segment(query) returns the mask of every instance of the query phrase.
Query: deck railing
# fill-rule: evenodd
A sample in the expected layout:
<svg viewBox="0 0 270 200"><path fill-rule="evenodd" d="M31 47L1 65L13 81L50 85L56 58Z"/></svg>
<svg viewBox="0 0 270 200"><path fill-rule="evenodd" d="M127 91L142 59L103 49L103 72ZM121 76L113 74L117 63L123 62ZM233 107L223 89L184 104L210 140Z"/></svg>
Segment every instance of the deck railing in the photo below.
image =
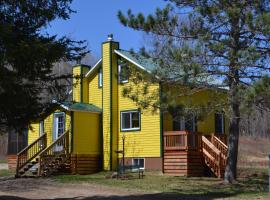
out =
<svg viewBox="0 0 270 200"><path fill-rule="evenodd" d="M39 166L39 176L43 175L44 171L45 170L49 171L54 168L56 167L56 162L55 164L56 159L61 159L58 161L63 161L69 153L69 131L64 132L61 136L45 149L40 153Z"/></svg>
<svg viewBox="0 0 270 200"><path fill-rule="evenodd" d="M163 135L164 139L164 148L165 152L167 150L200 150L201 146L201 134L196 132L182 131L167 131L166 133L165 131Z"/></svg>
<svg viewBox="0 0 270 200"><path fill-rule="evenodd" d="M45 133L37 139L17 154L17 164L16 173L17 177L19 175L19 171L36 157L40 152L46 148L46 141L47 141L46 137L46 133Z"/></svg>

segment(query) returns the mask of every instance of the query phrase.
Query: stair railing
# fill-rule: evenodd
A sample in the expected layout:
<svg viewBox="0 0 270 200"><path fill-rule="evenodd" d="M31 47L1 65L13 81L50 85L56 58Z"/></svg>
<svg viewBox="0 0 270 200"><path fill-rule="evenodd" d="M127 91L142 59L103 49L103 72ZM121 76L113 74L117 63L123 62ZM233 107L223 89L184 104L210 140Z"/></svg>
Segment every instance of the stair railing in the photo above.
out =
<svg viewBox="0 0 270 200"><path fill-rule="evenodd" d="M39 171L38 173L40 177L43 174L46 167L49 167L54 168L51 166L55 160L57 156L69 155L69 131L66 131L50 145L40 153L39 157Z"/></svg>
<svg viewBox="0 0 270 200"><path fill-rule="evenodd" d="M203 155L205 159L205 161L209 164L216 176L220 178L223 175L221 174L222 168L222 162L223 164L222 158L221 151L217 148L204 136L202 136L202 145Z"/></svg>
<svg viewBox="0 0 270 200"><path fill-rule="evenodd" d="M42 135L37 139L29 145L22 150L17 154L17 159L16 176L20 175L19 174L19 171L36 157L42 151L46 148L47 140L46 133L45 133Z"/></svg>
<svg viewBox="0 0 270 200"><path fill-rule="evenodd" d="M215 146L215 147L221 151L222 161L222 165L225 166L226 166L227 158L228 146L221 141L218 137L214 136L212 138L212 142Z"/></svg>

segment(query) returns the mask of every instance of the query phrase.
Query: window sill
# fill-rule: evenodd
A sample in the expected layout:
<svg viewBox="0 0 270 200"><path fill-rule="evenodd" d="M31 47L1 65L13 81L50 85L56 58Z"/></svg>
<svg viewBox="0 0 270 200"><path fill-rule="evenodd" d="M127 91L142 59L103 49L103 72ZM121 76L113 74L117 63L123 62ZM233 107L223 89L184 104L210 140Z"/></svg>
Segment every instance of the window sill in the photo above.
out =
<svg viewBox="0 0 270 200"><path fill-rule="evenodd" d="M135 128L137 129L123 129L125 130L121 129L121 132L137 132L142 130L139 128Z"/></svg>

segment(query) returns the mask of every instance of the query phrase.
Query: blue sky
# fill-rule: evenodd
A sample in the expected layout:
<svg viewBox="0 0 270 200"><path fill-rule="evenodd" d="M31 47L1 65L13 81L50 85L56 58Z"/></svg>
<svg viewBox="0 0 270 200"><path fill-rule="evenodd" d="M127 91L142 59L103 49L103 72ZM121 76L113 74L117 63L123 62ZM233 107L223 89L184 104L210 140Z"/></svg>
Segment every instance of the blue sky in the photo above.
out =
<svg viewBox="0 0 270 200"><path fill-rule="evenodd" d="M163 0L74 0L71 6L72 9L77 11L77 13L72 14L70 19L66 21L62 20L56 20L45 30L50 34L56 34L60 36L65 35L77 40L86 40L88 43L88 47L94 56L100 57L101 53L101 43L106 41L108 33L113 33L115 40L120 42L120 48L129 50L131 48L138 50L142 46L144 41L142 33L125 27L121 25L117 17L118 9L125 12L130 8L136 13L141 12L145 14L153 13L157 7L163 8L167 3Z"/></svg>

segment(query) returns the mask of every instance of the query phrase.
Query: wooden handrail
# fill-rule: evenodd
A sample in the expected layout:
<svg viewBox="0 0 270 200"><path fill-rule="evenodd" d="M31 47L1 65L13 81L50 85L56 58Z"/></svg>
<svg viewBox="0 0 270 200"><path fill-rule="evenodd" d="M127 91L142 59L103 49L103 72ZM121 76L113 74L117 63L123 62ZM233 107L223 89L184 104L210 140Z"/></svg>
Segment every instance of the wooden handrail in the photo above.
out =
<svg viewBox="0 0 270 200"><path fill-rule="evenodd" d="M221 151L217 148L213 145L215 144L213 144L204 136L202 136L202 141L208 145L216 154L219 154Z"/></svg>
<svg viewBox="0 0 270 200"><path fill-rule="evenodd" d="M201 133L196 132L182 131L166 131L168 132L164 132L163 136L164 140L164 150L166 151L191 150L201 150Z"/></svg>
<svg viewBox="0 0 270 200"><path fill-rule="evenodd" d="M42 135L37 139L29 145L22 150L17 154L17 164L16 173L17 177L19 175L19 171L26 165L36 157L42 150L46 148L47 140L46 133L45 133Z"/></svg>
<svg viewBox="0 0 270 200"><path fill-rule="evenodd" d="M34 144L40 140L40 138L44 137L45 135L46 137L46 133L45 133L42 135L31 143L31 144L27 146L18 153L17 152L17 156L18 156L24 152L28 150L27 149L31 148Z"/></svg>
<svg viewBox="0 0 270 200"><path fill-rule="evenodd" d="M46 154L46 152L47 152L53 147L60 141L62 140L62 138L66 137L68 135L69 131L64 132L60 137L59 137L51 144L45 149L40 153L40 156L42 156Z"/></svg>
<svg viewBox="0 0 270 200"><path fill-rule="evenodd" d="M43 175L42 174L44 171L45 166L50 166L57 156L66 155L70 154L69 153L69 130L65 132L50 145L39 154L40 157L39 162L39 175Z"/></svg>
<svg viewBox="0 0 270 200"><path fill-rule="evenodd" d="M226 162L226 158L222 155L222 151L219 149L204 136L202 136L202 143L203 155L205 159L205 160L210 166L210 167L216 175L216 176L220 178L222 175L222 171L224 170Z"/></svg>

